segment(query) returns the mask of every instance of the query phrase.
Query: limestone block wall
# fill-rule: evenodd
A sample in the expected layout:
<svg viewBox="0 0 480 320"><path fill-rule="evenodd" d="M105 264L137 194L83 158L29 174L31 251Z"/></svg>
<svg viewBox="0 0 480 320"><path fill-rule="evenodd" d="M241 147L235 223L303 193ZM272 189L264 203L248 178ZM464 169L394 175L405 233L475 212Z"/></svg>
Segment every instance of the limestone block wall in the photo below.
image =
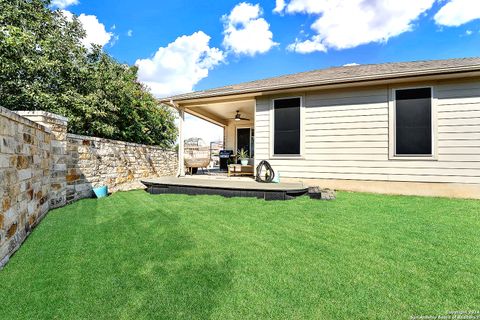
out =
<svg viewBox="0 0 480 320"><path fill-rule="evenodd" d="M51 177L49 194L50 208L55 208L60 207L66 204L66 165L67 161L66 156L67 138L66 140L67 130L67 118L47 112L41 111L19 111L18 114L43 126L50 129L51 135L51 159L52 163L51 172Z"/></svg>
<svg viewBox="0 0 480 320"><path fill-rule="evenodd" d="M25 112L13 112L0 106L0 268L4 265L50 208L60 207L75 200L91 196L93 187L105 185L112 191L145 187L138 181L144 177L175 175L177 171L178 158L176 152L157 147L91 137L67 134L67 118L41 111Z"/></svg>
<svg viewBox="0 0 480 320"><path fill-rule="evenodd" d="M18 115L0 106L0 197L1 201L0 222L0 266L6 257L18 248L32 228L36 225L49 209L49 194L51 185L52 161L52 134L50 130L36 123Z"/></svg>
<svg viewBox="0 0 480 320"><path fill-rule="evenodd" d="M78 135L67 134L67 173L66 177L67 187L67 202L91 196L93 187L105 185L112 191L128 189L137 187L140 179L146 177L175 175L177 170L177 153L172 150L165 150L159 147L136 144L113 140Z"/></svg>

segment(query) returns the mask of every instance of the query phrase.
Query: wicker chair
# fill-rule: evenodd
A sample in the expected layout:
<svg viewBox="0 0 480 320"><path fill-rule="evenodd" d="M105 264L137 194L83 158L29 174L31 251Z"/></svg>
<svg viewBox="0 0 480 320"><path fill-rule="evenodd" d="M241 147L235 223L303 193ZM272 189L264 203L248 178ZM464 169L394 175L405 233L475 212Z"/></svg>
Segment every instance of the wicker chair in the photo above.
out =
<svg viewBox="0 0 480 320"><path fill-rule="evenodd" d="M202 170L206 169L208 173L208 167L211 161L210 151L209 147L193 146L186 146L184 154L184 163L188 173L193 175L200 167Z"/></svg>

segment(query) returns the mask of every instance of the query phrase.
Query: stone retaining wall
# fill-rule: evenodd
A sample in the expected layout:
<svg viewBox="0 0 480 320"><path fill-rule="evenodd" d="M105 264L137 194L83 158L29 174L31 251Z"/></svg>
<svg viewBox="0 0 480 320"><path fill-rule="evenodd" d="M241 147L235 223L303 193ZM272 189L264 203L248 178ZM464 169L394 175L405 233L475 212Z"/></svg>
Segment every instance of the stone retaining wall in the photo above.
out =
<svg viewBox="0 0 480 320"><path fill-rule="evenodd" d="M50 181L49 198L50 208L55 208L63 206L66 204L66 183L65 179L66 175L66 146L67 142L66 138L67 132L67 118L47 112L41 111L19 111L17 114L47 128L50 133L51 167Z"/></svg>
<svg viewBox="0 0 480 320"><path fill-rule="evenodd" d="M107 185L109 189L113 191L134 188L138 186L136 182L145 177L175 175L177 170L177 153L172 150L165 150L159 147L142 145L113 140L68 134L67 139L67 201L71 201L92 196L92 187Z"/></svg>
<svg viewBox="0 0 480 320"><path fill-rule="evenodd" d="M15 113L0 106L0 253L0 268L4 265L25 239L32 229L51 208L60 207L71 201L91 196L93 187L106 185L113 191L143 187L138 181L141 177L150 177L176 174L178 161L176 152L156 147L98 138L67 134L67 118L41 111Z"/></svg>
<svg viewBox="0 0 480 320"><path fill-rule="evenodd" d="M0 267L3 260L18 248L30 231L46 213L49 209L49 195L51 180L52 160L51 131L43 126L18 115L6 109L0 107L0 197L1 201L0 222Z"/></svg>

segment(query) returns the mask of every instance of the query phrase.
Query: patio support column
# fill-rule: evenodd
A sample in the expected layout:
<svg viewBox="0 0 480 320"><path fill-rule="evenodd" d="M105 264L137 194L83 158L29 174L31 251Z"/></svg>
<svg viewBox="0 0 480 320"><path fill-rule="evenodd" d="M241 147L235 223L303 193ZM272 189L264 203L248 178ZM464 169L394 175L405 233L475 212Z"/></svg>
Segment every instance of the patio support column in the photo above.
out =
<svg viewBox="0 0 480 320"><path fill-rule="evenodd" d="M179 118L179 128L178 126L179 134L179 138L178 159L178 171L177 176L185 176L184 159L184 138L183 134L184 118L184 112L183 108L179 107L178 106Z"/></svg>

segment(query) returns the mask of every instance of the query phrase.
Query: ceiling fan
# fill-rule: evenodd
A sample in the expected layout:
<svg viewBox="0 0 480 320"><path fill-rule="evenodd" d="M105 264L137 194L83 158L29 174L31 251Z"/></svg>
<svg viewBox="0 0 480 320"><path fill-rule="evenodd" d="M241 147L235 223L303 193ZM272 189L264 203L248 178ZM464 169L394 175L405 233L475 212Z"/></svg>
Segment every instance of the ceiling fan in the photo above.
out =
<svg viewBox="0 0 480 320"><path fill-rule="evenodd" d="M234 118L232 118L236 121L245 120L249 121L247 120L251 120L247 118L243 118L240 113L238 109L236 112L236 114Z"/></svg>

